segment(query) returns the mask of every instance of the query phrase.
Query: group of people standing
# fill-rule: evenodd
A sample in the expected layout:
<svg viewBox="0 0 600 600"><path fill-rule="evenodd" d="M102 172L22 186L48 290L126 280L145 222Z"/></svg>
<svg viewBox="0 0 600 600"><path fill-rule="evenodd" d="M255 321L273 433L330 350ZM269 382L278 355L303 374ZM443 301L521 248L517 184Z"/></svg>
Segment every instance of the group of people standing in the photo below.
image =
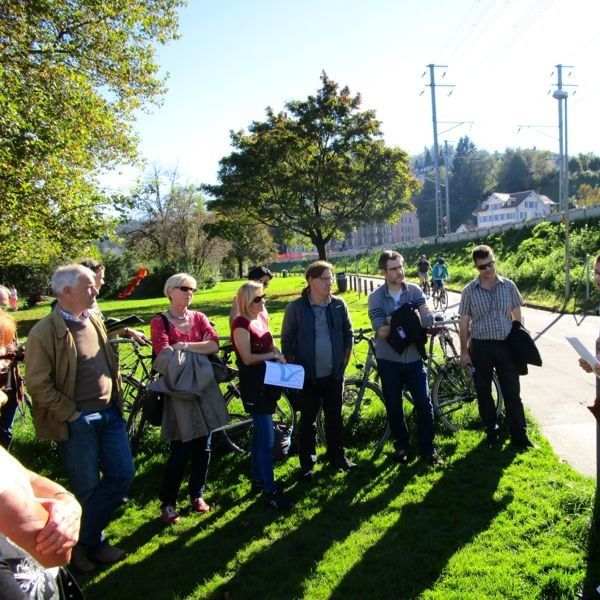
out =
<svg viewBox="0 0 600 600"><path fill-rule="evenodd" d="M122 393L117 361L95 300L105 275L102 265L69 265L57 269L51 280L57 302L51 313L31 328L26 349L27 385L32 398L35 429L39 439L56 440L73 494L14 465L1 450L0 503L14 484L30 498L44 490L53 495L34 535L24 536L0 518L0 533L10 537L43 563L44 554L57 554L52 564L63 564L68 558L81 573L125 559L127 552L108 543L103 533L134 478L134 466L122 415ZM275 481L273 463L273 415L279 395L278 388L264 384L265 361L299 364L305 368L305 383L296 400L300 415L298 442L300 480L310 483L317 458L315 422L321 407L325 416L326 458L334 469L349 472L357 466L345 453L341 415L344 375L353 347L352 324L346 302L332 294L334 272L332 264L320 260L308 266L304 291L286 307L281 330L281 350L275 344L265 304L267 288L273 274L263 266L254 270L238 291L230 315L231 337L238 363L241 396L254 424L250 466L251 489L263 493L266 504L274 509L289 509L292 503ZM155 370L161 373L155 388L165 395L161 432L170 447L159 495L163 522L174 525L181 519L176 504L187 463L191 462L187 495L192 512L205 513L211 508L204 498L210 456L209 433L227 424L228 416L209 357L219 350L218 335L205 314L190 308L197 286L194 277L181 272L169 278L163 287L170 307L150 321ZM521 322L522 297L513 281L497 274L494 254L489 246L477 246L471 255L478 275L464 288L460 305L460 364L472 369L487 441L492 446L500 439L491 392L492 376L496 371L505 402L511 443L524 450L533 445L528 437L516 366L506 339L515 321ZM434 444L434 415L423 358L414 342L399 351L389 344L394 316L401 307L409 306L424 328L435 323L420 286L406 281L404 259L397 251L382 251L378 265L385 282L368 297L368 312L375 335L375 350L394 447L394 458L401 464L410 462L413 450L402 407L402 393L406 387L413 397L416 413L418 457L430 466L444 464ZM6 340L15 332L4 324L0 322L0 339ZM145 344L141 333L124 329L121 333ZM596 284L600 288L600 256L595 263Z"/></svg>

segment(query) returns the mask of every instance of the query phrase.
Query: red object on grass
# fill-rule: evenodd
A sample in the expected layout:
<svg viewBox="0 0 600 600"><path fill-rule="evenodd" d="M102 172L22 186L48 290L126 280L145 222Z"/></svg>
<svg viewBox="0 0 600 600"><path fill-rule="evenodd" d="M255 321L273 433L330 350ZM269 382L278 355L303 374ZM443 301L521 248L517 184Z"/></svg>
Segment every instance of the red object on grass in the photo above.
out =
<svg viewBox="0 0 600 600"><path fill-rule="evenodd" d="M149 271L145 268L140 268L125 289L121 292L119 292L118 297L119 299L123 299L127 298L145 277L149 275Z"/></svg>

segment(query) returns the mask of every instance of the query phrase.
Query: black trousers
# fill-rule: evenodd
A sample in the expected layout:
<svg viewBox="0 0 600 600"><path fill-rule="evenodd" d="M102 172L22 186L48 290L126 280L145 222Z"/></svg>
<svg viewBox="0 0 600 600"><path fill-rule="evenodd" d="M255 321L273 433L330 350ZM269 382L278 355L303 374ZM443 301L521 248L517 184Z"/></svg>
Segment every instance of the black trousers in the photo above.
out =
<svg viewBox="0 0 600 600"><path fill-rule="evenodd" d="M163 506L168 504L176 506L177 496L183 480L186 466L191 456L191 465L188 483L188 494L191 499L202 497L204 493L210 459L210 452L207 447L208 436L203 436L186 442L170 441L170 453L165 468L160 494L160 499Z"/></svg>
<svg viewBox="0 0 600 600"><path fill-rule="evenodd" d="M344 458L344 450L342 440L342 432L343 428L341 415L342 407L343 380L336 380L331 376L311 381L307 381L300 395L300 411L301 415L299 429L299 450L300 466L303 473L311 470L316 460L316 419L322 405L325 419L325 432L327 443L327 455L329 460L334 462Z"/></svg>
<svg viewBox="0 0 600 600"><path fill-rule="evenodd" d="M471 344L471 359L475 369L474 376L474 381L478 398L480 416L488 433L493 431L496 427L497 416L492 396L492 377L495 369L499 381L504 401L511 438L516 441L522 440L526 435L526 423L523 405L520 395L520 384L518 372L509 350L508 344L504 341L472 339Z"/></svg>

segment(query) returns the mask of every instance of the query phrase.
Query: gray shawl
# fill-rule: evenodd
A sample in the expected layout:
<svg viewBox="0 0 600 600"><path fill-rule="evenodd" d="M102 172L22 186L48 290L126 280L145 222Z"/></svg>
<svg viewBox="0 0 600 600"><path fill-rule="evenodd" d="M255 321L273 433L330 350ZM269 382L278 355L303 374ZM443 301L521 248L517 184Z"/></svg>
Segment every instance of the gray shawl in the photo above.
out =
<svg viewBox="0 0 600 600"><path fill-rule="evenodd" d="M162 350L153 363L153 368L162 375L148 386L151 391L163 393L165 397L162 419L161 438L168 441L178 440L185 442L208 435L212 431L229 423L229 415L222 395L214 376L211 363L205 355L177 350L167 347Z"/></svg>

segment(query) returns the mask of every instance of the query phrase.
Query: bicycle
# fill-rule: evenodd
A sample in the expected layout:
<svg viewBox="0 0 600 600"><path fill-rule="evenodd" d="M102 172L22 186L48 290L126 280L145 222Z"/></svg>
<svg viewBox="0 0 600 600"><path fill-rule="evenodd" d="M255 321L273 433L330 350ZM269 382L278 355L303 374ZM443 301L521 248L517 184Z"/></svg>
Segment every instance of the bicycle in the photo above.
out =
<svg viewBox="0 0 600 600"><path fill-rule="evenodd" d="M123 386L124 410L126 414L126 426L133 455L137 453L148 427L148 422L144 412L144 400L148 390L148 386L156 377L152 370L152 351L144 351L142 346L127 338L117 338L110 341L114 346L123 345L129 350L120 354L120 367ZM244 409L237 379L238 371L231 366L233 346L227 345L220 348L220 357L228 372L227 380L220 384L225 402L231 418L230 423L214 433L216 441L222 439L231 450L237 453L245 453L250 452L252 419ZM295 412L289 399L285 393L278 402L273 420L275 428L285 429L291 437L296 421Z"/></svg>
<svg viewBox="0 0 600 600"><path fill-rule="evenodd" d="M19 364L24 361L24 346L17 343L16 347L10 351L5 350L5 354L0 355L0 365L6 363L4 367L0 371L0 389L6 393L9 399L2 411L3 423L2 442L9 446L12 439L12 426L18 416L22 419L27 418L27 414L32 415L32 402L30 397L25 389L23 376L20 371Z"/></svg>
<svg viewBox="0 0 600 600"><path fill-rule="evenodd" d="M132 454L135 455L138 451L148 424L143 408L146 395L148 391L148 386L156 377L152 370L152 354L149 346L141 346L131 339L127 338L114 338L109 341L116 348L125 348L118 352L119 360L119 367L122 381L123 411L126 418L126 429L129 437Z"/></svg>
<svg viewBox="0 0 600 600"><path fill-rule="evenodd" d="M432 290L431 295L433 306L435 310L439 310L443 312L447 309L448 303L448 295L446 290L444 286L444 280L431 280L431 288Z"/></svg>
<svg viewBox="0 0 600 600"><path fill-rule="evenodd" d="M430 335L426 367L435 417L450 431L480 427L477 397L471 373L460 366L460 356L457 349L458 333L458 317L453 317L448 320L439 322L427 331ZM355 344L365 341L369 344L366 359L363 364L356 364L359 373L345 380L342 408L345 441L360 450L370 448L374 456L381 450L391 433L387 417L382 389L378 382L377 365L375 358L374 337L367 335L371 329L360 329L355 334ZM493 375L492 392L498 415L503 411L503 400L497 376ZM322 444L326 441L322 412L317 417L317 434ZM409 392L405 391L402 399L414 404ZM441 351L436 353L436 346Z"/></svg>
<svg viewBox="0 0 600 600"><path fill-rule="evenodd" d="M431 387L431 396L435 418L440 420L445 427L452 431L457 431L463 429L477 429L481 427L477 397L472 372L462 367L460 363L460 354L457 349L458 339L458 326L459 318L455 316L449 319L436 323L434 327L428 330L430 336L427 366L427 371ZM492 393L497 415L501 415L503 408L503 399L498 378L494 372L492 379ZM433 348L436 338L442 351L443 360L436 359Z"/></svg>
<svg viewBox="0 0 600 600"><path fill-rule="evenodd" d="M421 280L419 284L426 298L429 299L431 295L431 287L426 273L422 279L421 279L421 274L419 274L419 276Z"/></svg>
<svg viewBox="0 0 600 600"><path fill-rule="evenodd" d="M221 347L219 357L229 370L232 378L220 385L230 417L230 423L216 431L217 437L222 437L230 449L237 453L244 454L250 452L253 421L244 408L239 387L238 370L232 366L233 345L229 344ZM273 416L273 424L275 431L291 438L296 424L296 414L287 392L284 388L282 394L277 403L275 412ZM230 338L219 338L226 340Z"/></svg>
<svg viewBox="0 0 600 600"><path fill-rule="evenodd" d="M354 334L355 346L361 342L367 342L368 346L367 352L364 362L355 364L357 371L355 375L345 378L342 399L343 442L348 446L360 450L371 449L374 455L381 449L391 434L382 389L377 380L377 365L375 357L374 337L370 336L371 329L359 329ZM316 424L318 440L322 443L326 443L323 410L318 413Z"/></svg>

